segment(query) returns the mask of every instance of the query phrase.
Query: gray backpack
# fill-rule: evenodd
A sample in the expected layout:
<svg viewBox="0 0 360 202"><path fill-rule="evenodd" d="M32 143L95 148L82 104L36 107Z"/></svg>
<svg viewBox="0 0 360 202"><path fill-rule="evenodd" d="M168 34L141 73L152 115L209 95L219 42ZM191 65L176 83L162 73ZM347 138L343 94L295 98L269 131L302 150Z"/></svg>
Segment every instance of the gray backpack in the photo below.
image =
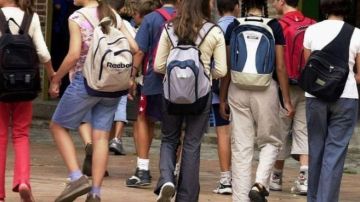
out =
<svg viewBox="0 0 360 202"><path fill-rule="evenodd" d="M83 73L85 80L84 84L88 94L92 96L116 98L127 94L129 86L131 69L132 67L133 57L128 40L122 32L118 29L121 18L116 14L117 25L113 25L109 27L109 34L104 34L98 22L93 19L84 12L76 11L84 16L87 21L94 27L93 38L84 64ZM110 18L105 18L101 21L110 20Z"/></svg>
<svg viewBox="0 0 360 202"><path fill-rule="evenodd" d="M211 90L210 76L204 72L204 65L200 57L201 53L199 48L210 30L217 25L209 22L205 22L200 30L197 38L194 44L182 44L175 34L174 29L171 23L165 25L166 32L172 44L172 48L167 59L166 66L167 71L164 80L163 91L164 89L164 96L168 109L168 114L181 115L190 115L199 114L202 112L208 101Z"/></svg>

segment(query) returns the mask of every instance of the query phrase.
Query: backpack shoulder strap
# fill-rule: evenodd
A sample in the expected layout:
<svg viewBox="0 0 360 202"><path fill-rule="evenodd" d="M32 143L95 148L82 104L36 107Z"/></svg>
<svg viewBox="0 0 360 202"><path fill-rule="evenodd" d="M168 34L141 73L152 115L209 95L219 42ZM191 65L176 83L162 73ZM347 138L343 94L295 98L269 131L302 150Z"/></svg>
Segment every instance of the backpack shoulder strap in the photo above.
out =
<svg viewBox="0 0 360 202"><path fill-rule="evenodd" d="M339 57L341 59L345 61L348 61L349 57L349 48L352 36L355 29L353 26L345 22L341 29L338 35L327 45L321 50L323 51Z"/></svg>
<svg viewBox="0 0 360 202"><path fill-rule="evenodd" d="M172 19L173 17L173 16L169 14L166 10L167 9L161 8L154 10L161 15L165 20L166 21L168 21Z"/></svg>
<svg viewBox="0 0 360 202"><path fill-rule="evenodd" d="M3 34L9 29L8 26L5 15L0 7L0 32Z"/></svg>
<svg viewBox="0 0 360 202"><path fill-rule="evenodd" d="M205 22L202 27L199 31L197 38L195 42L195 45L198 47L200 47L203 42L208 34L213 28L217 26L213 23L209 22Z"/></svg>
<svg viewBox="0 0 360 202"><path fill-rule="evenodd" d="M165 30L168 36L173 47L176 47L178 43L178 38L175 33L175 31L172 23L169 23L165 24L164 30Z"/></svg>
<svg viewBox="0 0 360 202"><path fill-rule="evenodd" d="M75 11L80 14L90 23L93 28L97 27L98 23L97 23L89 16L84 12L83 12L79 10Z"/></svg>
<svg viewBox="0 0 360 202"><path fill-rule="evenodd" d="M20 32L22 31L22 33L28 33L33 17L33 14L29 14L25 12L24 15L20 28L21 31Z"/></svg>

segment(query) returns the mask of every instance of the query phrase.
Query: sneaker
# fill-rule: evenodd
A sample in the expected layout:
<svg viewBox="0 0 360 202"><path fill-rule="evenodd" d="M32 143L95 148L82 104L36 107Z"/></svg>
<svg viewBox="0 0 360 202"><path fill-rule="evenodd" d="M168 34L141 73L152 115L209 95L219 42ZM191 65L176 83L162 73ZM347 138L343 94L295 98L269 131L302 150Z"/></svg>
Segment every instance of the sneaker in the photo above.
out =
<svg viewBox="0 0 360 202"><path fill-rule="evenodd" d="M148 170L141 170L138 168L137 168L135 173L132 177L128 178L126 182L126 186L131 187L147 186L151 184L151 180L150 171Z"/></svg>
<svg viewBox="0 0 360 202"><path fill-rule="evenodd" d="M101 202L101 201L100 197L95 194L88 194L88 195L85 202Z"/></svg>
<svg viewBox="0 0 360 202"><path fill-rule="evenodd" d="M82 177L81 177L77 180L67 183L67 184L64 190L55 200L55 202L71 202L75 200L78 197L88 193L91 189L91 186L89 182L87 177L83 175Z"/></svg>
<svg viewBox="0 0 360 202"><path fill-rule="evenodd" d="M91 145L90 143L85 146L85 157L82 168L82 173L87 176L90 177L92 176L92 151L93 153L92 143ZM104 176L104 177L108 177L109 175L108 171L106 169Z"/></svg>
<svg viewBox="0 0 360 202"><path fill-rule="evenodd" d="M267 202L267 201L266 197L269 196L269 192L264 188L264 186L258 183L255 183L250 191L248 195L250 199L251 202ZM256 190L252 189L255 187L258 189Z"/></svg>
<svg viewBox="0 0 360 202"><path fill-rule="evenodd" d="M112 153L113 151L115 155L126 155L125 151L123 147L122 141L120 139L116 138L112 139L109 143L109 149Z"/></svg>
<svg viewBox="0 0 360 202"><path fill-rule="evenodd" d="M21 202L33 202L35 201L32 195L30 188L29 189L28 185L22 183L22 184L19 185L19 192L21 200Z"/></svg>
<svg viewBox="0 0 360 202"><path fill-rule="evenodd" d="M272 172L270 180L270 185L269 183L270 189L270 190L275 191L282 191L282 173L278 173Z"/></svg>
<svg viewBox="0 0 360 202"><path fill-rule="evenodd" d="M175 195L175 187L173 183L169 182L168 182L164 184L163 184L160 190L159 196L157 198L157 202L171 202L172 197Z"/></svg>
<svg viewBox="0 0 360 202"><path fill-rule="evenodd" d="M232 194L232 185L230 184L222 184L220 181L216 189L213 190L213 193L218 194L223 194L225 195Z"/></svg>
<svg viewBox="0 0 360 202"><path fill-rule="evenodd" d="M296 194L303 195L307 195L308 184L307 181L307 173L305 171L301 171L297 179L296 181L295 179L294 185L291 189L291 192Z"/></svg>

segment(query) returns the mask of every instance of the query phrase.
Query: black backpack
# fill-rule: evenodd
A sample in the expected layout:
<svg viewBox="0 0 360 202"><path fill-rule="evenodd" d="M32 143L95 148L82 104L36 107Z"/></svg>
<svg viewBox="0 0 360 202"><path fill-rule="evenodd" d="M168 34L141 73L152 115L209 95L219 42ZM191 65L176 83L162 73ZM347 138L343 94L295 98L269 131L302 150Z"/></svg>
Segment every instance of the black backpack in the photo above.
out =
<svg viewBox="0 0 360 202"><path fill-rule="evenodd" d="M300 77L299 81L299 85L303 90L320 99L326 102L335 102L341 95L345 87L349 72L349 50L351 38L354 31L354 27L346 23L345 22L338 36L321 50L313 51L310 56Z"/></svg>
<svg viewBox="0 0 360 202"><path fill-rule="evenodd" d="M37 53L31 37L29 36L28 32L32 19L33 15L25 13L20 27L12 17L7 22L4 14L0 8L0 30L1 34L0 39L0 101L5 102L30 101L36 98L41 89L41 84L39 68L39 61ZM9 22L11 21L19 27L19 31L18 35L12 34L9 27Z"/></svg>

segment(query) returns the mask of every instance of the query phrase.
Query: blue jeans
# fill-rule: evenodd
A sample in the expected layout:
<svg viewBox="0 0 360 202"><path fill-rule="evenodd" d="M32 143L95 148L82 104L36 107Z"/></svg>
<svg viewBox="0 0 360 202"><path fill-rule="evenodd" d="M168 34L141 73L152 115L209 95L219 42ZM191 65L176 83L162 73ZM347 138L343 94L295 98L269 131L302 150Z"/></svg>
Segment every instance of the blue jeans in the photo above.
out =
<svg viewBox="0 0 360 202"><path fill-rule="evenodd" d="M210 96L204 110L201 114L184 116L178 115L169 115L165 101L163 103L163 120L161 128L162 134L160 153L160 160L159 164L160 172L160 176L154 193L159 194L162 185L167 182L171 182L175 185L177 184L177 192L175 202L197 202L198 200L200 189L199 177L200 157L201 141L206 129L207 129L211 103L211 99ZM183 144L180 170L178 184L176 182L174 174L176 159L176 153L179 145L181 134L182 124L185 123L185 134Z"/></svg>
<svg viewBox="0 0 360 202"><path fill-rule="evenodd" d="M308 129L309 153L309 170L307 202L339 202L339 193L345 159L349 142L352 136L357 119L358 105L358 100L342 98L333 103L327 103L315 98L307 98L306 103L306 114Z"/></svg>

